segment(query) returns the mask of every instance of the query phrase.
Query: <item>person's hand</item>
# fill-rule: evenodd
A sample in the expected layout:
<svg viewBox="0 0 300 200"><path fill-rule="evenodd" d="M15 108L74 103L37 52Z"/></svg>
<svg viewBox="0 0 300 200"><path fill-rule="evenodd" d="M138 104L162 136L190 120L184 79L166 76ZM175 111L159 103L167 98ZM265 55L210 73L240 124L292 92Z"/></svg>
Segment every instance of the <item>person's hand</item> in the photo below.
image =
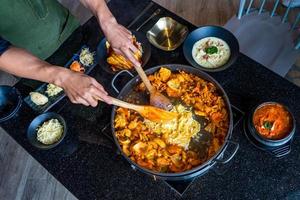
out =
<svg viewBox="0 0 300 200"><path fill-rule="evenodd" d="M90 106L96 107L98 103L98 99L100 99L105 102L109 104L111 104L111 99L106 92L101 84L100 84L93 78L84 74L76 72L66 69L62 69L60 73L59 74L59 79L58 83L54 83L56 84L61 87L62 87L72 103L78 104L82 104L86 106Z"/></svg>
<svg viewBox="0 0 300 200"><path fill-rule="evenodd" d="M129 59L134 65L139 66L140 66L140 64L138 60L134 57L134 53L140 50L133 45L132 40L132 36L131 32L121 25L117 23L115 19L105 21L102 26L102 29L105 35L107 40L110 44L112 48L117 54L121 54L122 55Z"/></svg>

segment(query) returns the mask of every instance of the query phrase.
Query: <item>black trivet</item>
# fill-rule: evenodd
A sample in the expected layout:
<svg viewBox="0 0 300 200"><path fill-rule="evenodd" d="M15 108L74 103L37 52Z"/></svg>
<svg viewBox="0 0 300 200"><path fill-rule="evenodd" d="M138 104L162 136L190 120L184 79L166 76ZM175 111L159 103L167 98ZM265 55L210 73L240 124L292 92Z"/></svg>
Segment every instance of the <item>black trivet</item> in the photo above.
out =
<svg viewBox="0 0 300 200"><path fill-rule="evenodd" d="M240 109L233 105L231 105L233 116L233 125L234 129L235 127L242 119L244 115L244 112L240 110Z"/></svg>
<svg viewBox="0 0 300 200"><path fill-rule="evenodd" d="M250 142L253 145L257 148L266 152L272 155L272 156L279 157L277 158L285 156L291 152L291 145L293 138L287 143L277 147L272 147L262 144L255 139L251 134L247 126L247 119L246 117L243 121L243 125L244 133L246 137Z"/></svg>
<svg viewBox="0 0 300 200"><path fill-rule="evenodd" d="M110 123L108 123L102 128L101 133L103 134L96 134L98 135L91 138L90 139L90 143L96 143L104 147L108 147L111 149L115 150L118 154L120 153L114 144L114 140L111 131L111 127ZM181 181L164 181L169 187L181 196L183 195L195 180L197 178L192 178L192 179ZM241 121L245 113L238 108L232 105L233 121L234 127ZM219 175L218 171L221 171L217 169L213 170ZM100 138L104 136L106 138Z"/></svg>
<svg viewBox="0 0 300 200"><path fill-rule="evenodd" d="M176 192L181 196L185 193L192 184L198 177L196 177L191 179L182 181L164 181L170 188ZM231 105L233 116L233 127L235 127L242 119L245 113L238 108L233 105ZM220 170L216 169L214 170L218 175L222 175L221 174L217 172L222 171L224 172L226 170ZM202 175L204 174L200 174L200 176Z"/></svg>
<svg viewBox="0 0 300 200"><path fill-rule="evenodd" d="M192 184L196 178L192 178L192 179L180 181L164 181L169 187L181 196L185 193Z"/></svg>

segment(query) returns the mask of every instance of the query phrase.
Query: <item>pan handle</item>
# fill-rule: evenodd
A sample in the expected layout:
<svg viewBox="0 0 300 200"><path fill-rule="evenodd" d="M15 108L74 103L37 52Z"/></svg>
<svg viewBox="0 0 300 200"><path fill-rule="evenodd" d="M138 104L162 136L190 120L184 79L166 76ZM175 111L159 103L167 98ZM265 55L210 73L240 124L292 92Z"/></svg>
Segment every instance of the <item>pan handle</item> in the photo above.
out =
<svg viewBox="0 0 300 200"><path fill-rule="evenodd" d="M239 144L236 142L235 142L228 140L227 143L226 149L227 149L229 145L234 145L234 147L232 148L234 148L231 154L231 155L226 158L217 159L215 160L217 163L224 164L228 163L229 161L233 159L233 158L236 154L239 148Z"/></svg>
<svg viewBox="0 0 300 200"><path fill-rule="evenodd" d="M115 87L115 82L116 80L121 74L126 73L130 75L131 77L135 77L134 76L130 71L126 70L121 70L123 71L118 72L113 78L111 82L111 84L112 88L116 91L115 92L119 94L120 93L119 89L117 89L116 85Z"/></svg>

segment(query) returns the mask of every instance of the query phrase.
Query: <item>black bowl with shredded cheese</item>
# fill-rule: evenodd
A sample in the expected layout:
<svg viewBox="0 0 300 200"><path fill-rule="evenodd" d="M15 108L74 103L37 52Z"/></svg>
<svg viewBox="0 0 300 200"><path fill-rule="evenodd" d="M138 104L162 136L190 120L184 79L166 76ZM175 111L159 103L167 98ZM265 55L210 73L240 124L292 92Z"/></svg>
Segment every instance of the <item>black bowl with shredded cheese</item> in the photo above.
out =
<svg viewBox="0 0 300 200"><path fill-rule="evenodd" d="M31 123L28 128L27 132L27 136L28 140L31 144L37 148L45 150L54 148L62 142L67 132L67 127L65 121L62 116L56 113L50 112L39 115L35 118ZM49 121L51 125L52 123L56 124L58 127L54 127L56 128L61 127L62 129L60 133L58 135L60 136L57 138L50 139L46 137L44 144L43 142L42 144L41 136L38 136L39 128L40 130L43 125L49 125ZM48 142L52 140L54 142ZM45 136L42 137L45 138ZM43 133L46 134L48 133ZM50 135L48 136L51 137Z"/></svg>

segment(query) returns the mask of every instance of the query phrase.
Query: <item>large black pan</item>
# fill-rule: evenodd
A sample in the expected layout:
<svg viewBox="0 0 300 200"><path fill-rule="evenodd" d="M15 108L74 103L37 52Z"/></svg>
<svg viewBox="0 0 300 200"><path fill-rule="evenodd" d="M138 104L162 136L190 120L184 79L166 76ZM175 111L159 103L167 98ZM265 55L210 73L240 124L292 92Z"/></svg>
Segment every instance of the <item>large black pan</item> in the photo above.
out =
<svg viewBox="0 0 300 200"><path fill-rule="evenodd" d="M114 122L116 107L113 107L111 118L111 123L113 136L116 144L119 150L131 165L135 169L137 169L145 173L165 180L176 181L180 180L184 180L198 176L208 171L208 169L217 163L222 163L224 164L228 162L233 158L236 153L238 149L238 144L233 142L229 140L231 137L233 126L233 119L232 112L229 100L225 92L219 83L210 76L202 71L198 69L188 66L176 64L169 64L167 65L157 66L149 69L145 71L147 75L153 74L157 71L162 67L166 67L172 71L179 71L179 70L194 74L202 78L215 84L215 85L224 99L229 112L229 128L224 143L216 154L204 163L188 171L183 172L179 173L162 173L156 172L143 168L135 163L127 156L123 153L121 147L115 134ZM139 75L129 81L123 88L119 94L117 98L127 101L129 101L141 104L147 104L149 101L149 96L145 93L135 93L134 89L140 81ZM223 157L225 151L230 144L233 144L235 147L232 154L225 159ZM115 79L119 76L119 72L114 78L112 84L115 89L114 83Z"/></svg>

